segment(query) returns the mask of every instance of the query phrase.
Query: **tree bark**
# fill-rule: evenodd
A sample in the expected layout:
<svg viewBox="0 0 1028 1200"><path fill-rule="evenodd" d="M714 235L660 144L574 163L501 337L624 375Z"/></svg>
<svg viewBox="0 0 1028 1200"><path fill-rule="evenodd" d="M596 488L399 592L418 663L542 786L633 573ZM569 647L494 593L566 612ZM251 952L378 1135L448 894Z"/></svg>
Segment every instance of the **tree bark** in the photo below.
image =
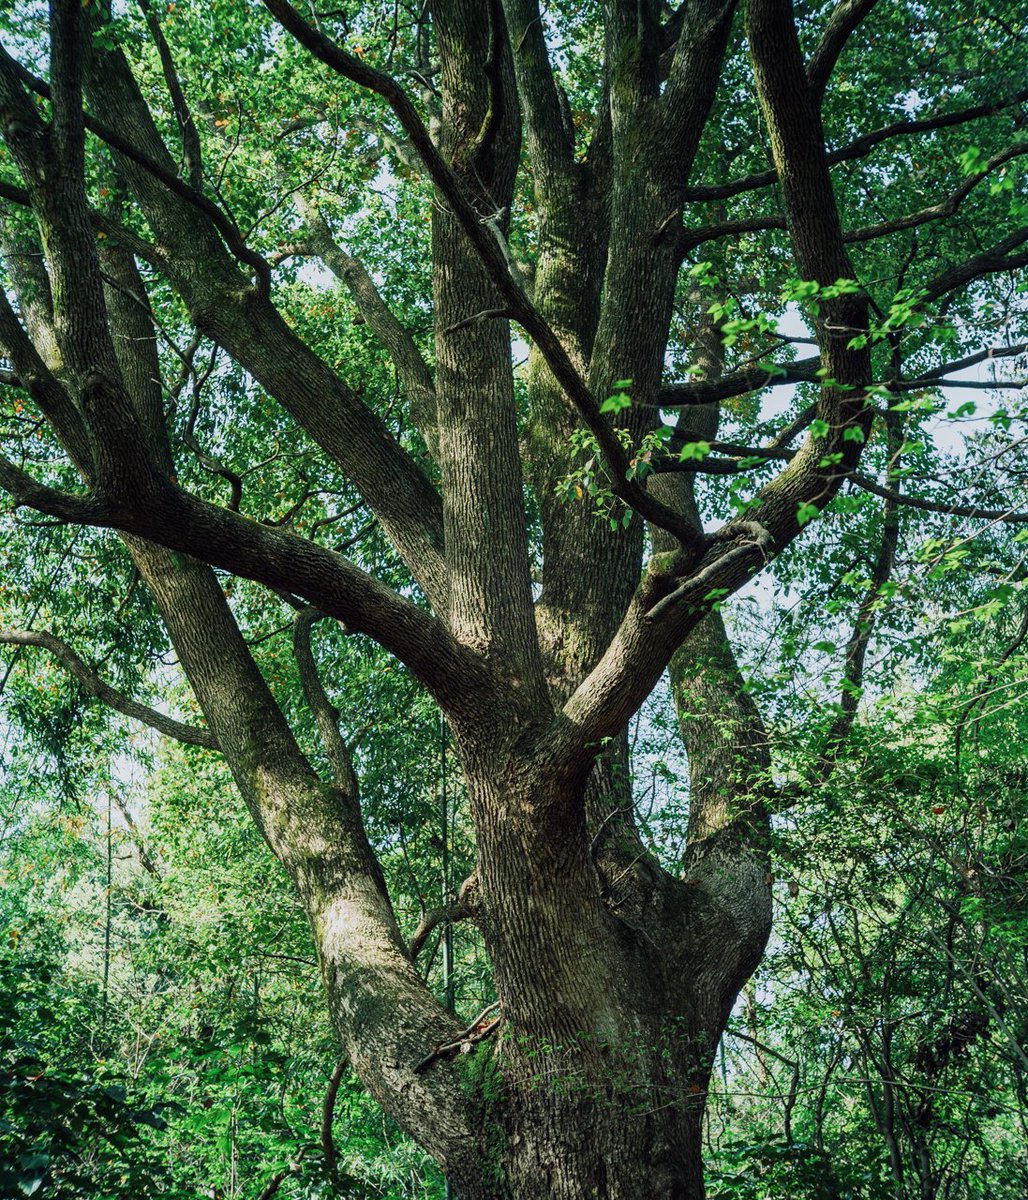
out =
<svg viewBox="0 0 1028 1200"><path fill-rule="evenodd" d="M818 362L798 364L796 378L826 378L817 403L818 428L745 512L709 535L702 529L689 475L635 476L627 449L658 428L661 403L726 396L715 330L693 351L705 382L669 390L664 378L682 258L681 215L732 31L734 4L697 0L664 23L656 0L603 0L604 63L588 148L579 149L536 0L436 0L430 7L439 113L430 131L398 82L340 46L283 0L264 0L281 25L346 82L385 99L432 179L433 369L311 203L296 205L318 252L348 284L403 380L411 415L440 472L437 485L350 382L301 339L278 308L267 267L229 216L201 192L206 177L167 43L158 48L177 117L190 132L184 181L122 51L85 38L82 22L104 22L103 6L54 0L48 111L29 95L24 69L0 52L0 122L46 251L31 269L5 264L19 310L0 296L0 343L90 493L60 492L0 458L0 482L20 503L118 531L157 606L208 724L203 734L165 720L165 731L221 750L259 831L291 879L308 915L339 1040L366 1087L445 1169L461 1200L703 1200L701 1128L714 1053L739 990L759 961L770 927L768 740L710 596L733 591L800 533L798 508L821 510L855 468L868 427L867 296L839 289L817 318ZM361 814L358 778L321 687L306 635L322 612L379 641L430 691L452 729L465 777L476 841L477 887L467 907L483 933L499 1007L484 1027L468 1029L432 997L404 944ZM178 485L148 299L128 242L98 244L85 184L86 123L108 148L154 241L153 257L199 332L219 345L313 441L374 514L410 576L394 587L320 544L204 500ZM797 273L822 289L853 275L833 194L819 108L831 68L870 2L840 4L808 69L787 0L749 0L746 10L755 84L771 143L778 184ZM625 727L668 666L691 778L688 841L682 861L665 868L648 852L635 820ZM303 605L296 642L306 693L333 768L333 782L320 778L263 679L212 567L253 579ZM538 240L533 288L527 288L507 244L525 138ZM558 485L590 458L607 513L557 497ZM933 294L1011 263L1014 234L995 250L936 279ZM511 317L533 341L522 410L511 362ZM63 659L98 695L147 720L156 714L109 689L70 652ZM695 404L678 432L713 437L717 409ZM608 420L601 407L618 379L633 404ZM533 558L541 557L541 595L533 595ZM730 394L761 378L743 371Z"/></svg>

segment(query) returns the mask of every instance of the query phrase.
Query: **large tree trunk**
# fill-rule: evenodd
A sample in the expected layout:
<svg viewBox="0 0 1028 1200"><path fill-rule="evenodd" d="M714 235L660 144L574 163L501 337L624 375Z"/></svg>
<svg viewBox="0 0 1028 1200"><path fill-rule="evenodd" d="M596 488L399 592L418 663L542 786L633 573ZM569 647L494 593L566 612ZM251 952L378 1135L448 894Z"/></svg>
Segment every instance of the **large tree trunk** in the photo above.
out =
<svg viewBox="0 0 1028 1200"><path fill-rule="evenodd" d="M472 737L458 731L479 839L479 890L476 917L483 931L504 1019L496 1042L434 1061L428 1071L451 1077L478 1097L485 1159L473 1178L449 1169L458 1196L679 1198L701 1200L703 1193L700 1136L712 1059L737 992L757 962L767 936L769 915L763 849L745 854L722 847L691 859L688 878L677 879L647 859L627 878L608 880L583 818L583 784L554 775L547 763L527 758L511 743L487 745L480 730Z"/></svg>
<svg viewBox="0 0 1028 1200"><path fill-rule="evenodd" d="M603 4L605 73L592 144L582 160L565 117L537 0L437 0L430 6L439 66L435 141L390 80L357 61L279 0L264 4L328 65L386 97L437 187L432 211L434 379L409 339L401 356L416 383L418 420L438 467L439 489L354 389L290 328L233 227L212 224L211 203L187 191L123 55L81 40L82 5L54 3L53 129L46 129L17 72L0 56L0 99L16 117L5 130L39 221L54 304L22 305L35 345L0 311L7 351L95 495L85 498L27 486L23 473L3 462L5 485L54 516L118 528L155 600L196 695L256 824L292 880L309 918L339 1039L368 1089L446 1170L462 1200L702 1199L701 1130L712 1059L739 990L758 962L769 932L766 739L707 594L729 593L798 532L797 501L827 503L862 444L844 434L869 422L853 390L825 386L819 411L828 430L754 498L755 507L705 541L685 477L644 488L629 478L621 438L634 446L656 426L681 256L674 233L719 77L734 6L698 0L665 24L659 3ZM319 778L266 686L208 564L251 578L373 637L409 668L440 705L454 733L466 779L477 850L475 917L484 937L499 1005L492 1037L469 1031L430 994L404 944L362 820L355 773L335 744L336 781ZM387 533L426 603L415 602L326 547L200 499L177 485L146 298L131 259L114 252L104 288L84 183L80 72L94 111L116 134L117 162L155 239L154 256L200 331L215 340L269 392L352 483ZM755 67L801 274L824 284L850 275L824 157L823 136L787 5L750 0ZM625 728L691 630L671 669L692 776L689 842L682 862L666 869L648 852L634 820ZM586 428L597 441L597 475L618 497L613 523L555 498L556 483L571 469L568 436ZM525 132L539 217L535 292L529 301L506 242ZM849 345L865 316L861 298L838 301L818 327L827 375L847 385L869 379L869 358ZM533 464L522 469L508 315L534 339L524 436ZM534 488L544 561L542 597L534 597L524 483ZM615 379L631 380L632 408L608 421L599 408ZM388 342L403 334L378 308L369 324ZM645 515L656 553L644 571Z"/></svg>

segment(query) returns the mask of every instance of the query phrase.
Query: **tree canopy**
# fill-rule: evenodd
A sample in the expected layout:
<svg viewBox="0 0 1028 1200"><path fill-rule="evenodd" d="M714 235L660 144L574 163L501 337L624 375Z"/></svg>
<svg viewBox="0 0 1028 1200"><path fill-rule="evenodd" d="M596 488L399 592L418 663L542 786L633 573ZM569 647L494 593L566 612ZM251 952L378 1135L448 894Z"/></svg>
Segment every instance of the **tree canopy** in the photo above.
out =
<svg viewBox="0 0 1028 1200"><path fill-rule="evenodd" d="M1 981L5 1102L30 1115L10 1126L11 1187L189 1195L227 1163L215 1195L426 1193L445 1175L459 1197L703 1197L705 1149L714 1194L936 1198L1020 1194L1026 1050L1022 715L1027 225L1025 39L1015 6L839 3L463 0L337 7L56 0L3 9L0 60L0 354L4 803L13 841L2 867L17 879ZM82 894L104 902L103 937L76 962L68 941L87 909ZM411 1140L385 1155L364 1090ZM344 1101L352 1115L352 1149L337 1148L332 1123ZM72 996L68 1013L47 1012L52 986ZM332 1030L317 1020L319 971ZM255 1094L282 1079L277 1108Z"/></svg>

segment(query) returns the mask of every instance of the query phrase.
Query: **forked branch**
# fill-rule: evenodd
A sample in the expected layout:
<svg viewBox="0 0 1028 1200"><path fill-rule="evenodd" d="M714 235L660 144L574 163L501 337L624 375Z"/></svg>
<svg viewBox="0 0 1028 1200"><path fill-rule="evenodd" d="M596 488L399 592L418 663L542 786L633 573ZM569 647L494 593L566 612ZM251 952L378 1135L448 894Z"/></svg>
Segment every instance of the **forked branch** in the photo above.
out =
<svg viewBox="0 0 1028 1200"><path fill-rule="evenodd" d="M264 0L265 5L280 24L316 57L340 75L384 98L407 134L431 178L478 255L511 316L531 338L556 379L594 437L609 468L611 489L624 503L653 524L674 534L684 545L695 549L702 543L691 524L653 497L631 475L628 455L555 331L534 307L509 263L509 252L497 236L489 215L479 212L453 170L440 153L406 91L391 77L348 52L309 23L285 0Z"/></svg>

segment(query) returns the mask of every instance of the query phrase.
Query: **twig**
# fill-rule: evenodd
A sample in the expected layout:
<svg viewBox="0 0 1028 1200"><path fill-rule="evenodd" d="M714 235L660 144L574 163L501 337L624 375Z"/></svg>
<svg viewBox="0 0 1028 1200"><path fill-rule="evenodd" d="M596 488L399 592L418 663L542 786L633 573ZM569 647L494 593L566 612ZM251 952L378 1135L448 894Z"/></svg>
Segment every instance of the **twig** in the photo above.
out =
<svg viewBox="0 0 1028 1200"><path fill-rule="evenodd" d="M509 308L495 308L483 310L448 327L443 330L443 335L449 335L492 319L511 318L513 314Z"/></svg>
<svg viewBox="0 0 1028 1200"><path fill-rule="evenodd" d="M474 1045L488 1037L498 1028L502 1020L502 1014L487 1023L482 1024L488 1014L499 1008L499 1000L487 1006L461 1034L451 1042L437 1045L432 1051L413 1068L415 1074L424 1074L437 1060L459 1053L469 1053Z"/></svg>

